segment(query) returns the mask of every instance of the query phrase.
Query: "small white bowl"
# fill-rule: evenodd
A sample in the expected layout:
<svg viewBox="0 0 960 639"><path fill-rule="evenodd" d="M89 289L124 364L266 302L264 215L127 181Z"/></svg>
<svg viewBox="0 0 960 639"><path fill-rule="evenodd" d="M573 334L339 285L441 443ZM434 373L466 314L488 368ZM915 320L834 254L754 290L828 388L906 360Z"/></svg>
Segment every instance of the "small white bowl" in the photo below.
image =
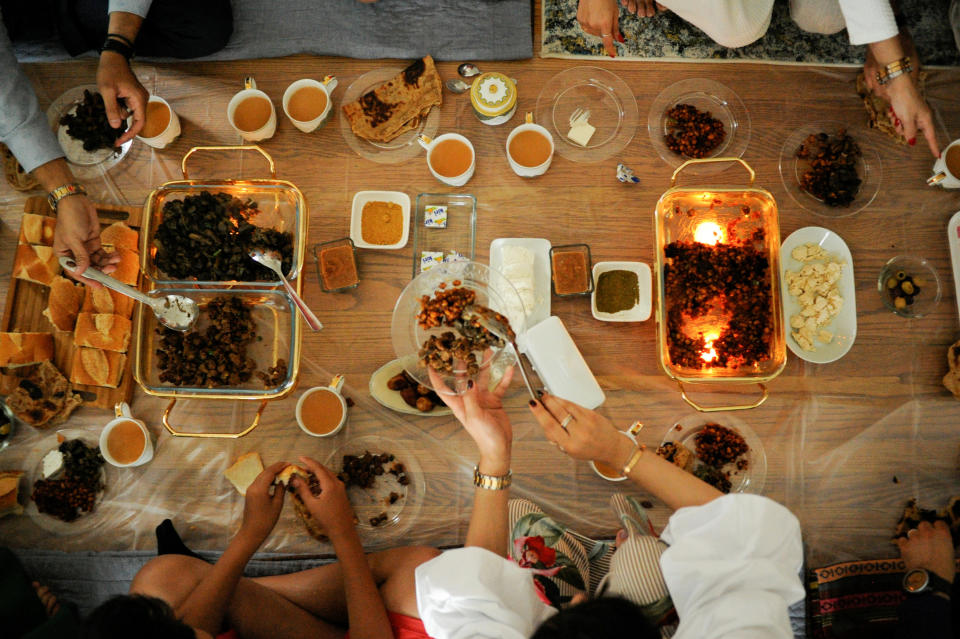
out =
<svg viewBox="0 0 960 639"><path fill-rule="evenodd" d="M591 296L591 306L593 317L601 321L622 322L640 322L649 319L651 312L651 303L652 277L650 268L646 263L627 261L609 261L594 263L593 268L594 290ZM602 273L615 270L625 270L637 274L639 294L637 303L630 309L611 314L598 311L596 300L599 278Z"/></svg>
<svg viewBox="0 0 960 639"><path fill-rule="evenodd" d="M360 191L355 194L352 205L350 236L357 248L394 250L405 247L409 238L409 234L411 210L411 199L405 192L385 191ZM403 227L400 241L396 243L387 245L373 244L363 241L361 221L363 208L369 202L378 201L394 203L400 205L402 211Z"/></svg>
<svg viewBox="0 0 960 639"><path fill-rule="evenodd" d="M297 423L303 432L311 436L320 438L333 436L341 431L348 419L348 406L346 401L340 390L343 385L343 377L335 378L333 382L330 386L321 386L313 387L307 390L301 395L296 404L295 413ZM319 433L312 431L304 425L302 414L302 408L304 401L308 396L318 392L329 392L335 395L338 399L340 403L342 411L341 419L336 427L327 433Z"/></svg>

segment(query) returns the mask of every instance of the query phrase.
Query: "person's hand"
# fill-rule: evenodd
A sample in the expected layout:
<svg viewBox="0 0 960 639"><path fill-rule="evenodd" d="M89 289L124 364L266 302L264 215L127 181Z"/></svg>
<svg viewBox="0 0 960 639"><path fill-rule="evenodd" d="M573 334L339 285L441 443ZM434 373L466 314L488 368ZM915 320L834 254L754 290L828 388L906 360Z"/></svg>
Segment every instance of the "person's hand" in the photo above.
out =
<svg viewBox="0 0 960 639"><path fill-rule="evenodd" d="M923 568L952 583L955 575L955 568L954 549L950 529L944 521L936 521L932 526L929 522L923 521L914 529L909 530L906 538L898 538L897 541L906 569Z"/></svg>
<svg viewBox="0 0 960 639"><path fill-rule="evenodd" d="M120 146L137 135L144 126L146 105L149 99L149 93L140 83L132 71L127 60L120 54L106 50L101 54L97 74L97 84L104 101L107 117L111 127L118 128L131 112L133 116L132 123L124 134L115 141L115 146ZM126 108L120 104L119 99L125 100Z"/></svg>
<svg viewBox="0 0 960 639"><path fill-rule="evenodd" d="M530 408L551 442L558 446L561 451L574 459L600 461L618 468L622 466L634 446L629 439L623 437L607 418L594 411L586 409L577 404L543 392L539 402L530 401Z"/></svg>
<svg viewBox="0 0 960 639"><path fill-rule="evenodd" d="M666 7L653 0L624 0L624 7L627 12L642 17L654 17L658 11L665 11Z"/></svg>
<svg viewBox="0 0 960 639"><path fill-rule="evenodd" d="M291 480L293 488L313 517L331 539L345 533L356 534L353 509L347 497L345 485L328 469L312 458L301 456L300 460L305 468L316 476L319 482L321 491L319 495L314 495L305 481L300 477L295 475Z"/></svg>
<svg viewBox="0 0 960 639"><path fill-rule="evenodd" d="M601 38L606 52L610 57L616 57L616 49L614 45L614 37L620 42L624 41L619 26L619 9L618 0L580 0L577 13L577 19L583 31L588 34Z"/></svg>
<svg viewBox="0 0 960 639"><path fill-rule="evenodd" d="M284 502L284 486L280 484L274 485L277 474L286 466L286 462L277 462L264 469L247 489L245 499L243 518L239 534L252 541L258 547L263 542L273 529L279 517ZM274 491L271 495L271 486Z"/></svg>
<svg viewBox="0 0 960 639"><path fill-rule="evenodd" d="M95 206L84 194L69 195L59 201L57 208L57 223L55 227L53 248L56 255L72 257L78 265L76 271L66 271L68 275L94 288L102 286L89 278L82 277L82 273L91 265L108 274L114 271L120 259L119 253L108 254L102 248L100 240L100 223Z"/></svg>
<svg viewBox="0 0 960 639"><path fill-rule="evenodd" d="M476 381L469 381L465 392L461 395L454 395L440 377L433 369L428 369L431 382L443 401L451 410L477 444L482 462L494 466L509 466L512 443L512 427L503 406L502 399L513 378L513 367L508 368L501 379L493 390L489 390L490 368L482 369ZM488 471L481 467L480 471L489 474L501 474L499 468Z"/></svg>

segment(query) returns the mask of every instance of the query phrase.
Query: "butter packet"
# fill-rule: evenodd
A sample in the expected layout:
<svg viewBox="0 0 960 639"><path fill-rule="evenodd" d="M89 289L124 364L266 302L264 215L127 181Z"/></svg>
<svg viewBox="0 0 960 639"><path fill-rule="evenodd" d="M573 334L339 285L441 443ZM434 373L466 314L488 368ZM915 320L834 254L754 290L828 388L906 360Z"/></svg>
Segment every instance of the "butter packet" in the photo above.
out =
<svg viewBox="0 0 960 639"><path fill-rule="evenodd" d="M422 251L420 259L420 271L425 272L435 266L443 263L444 259L444 253L441 251Z"/></svg>
<svg viewBox="0 0 960 639"><path fill-rule="evenodd" d="M424 211L424 226L430 228L446 228L447 224L447 205L426 205Z"/></svg>
<svg viewBox="0 0 960 639"><path fill-rule="evenodd" d="M446 253L443 257L443 263L448 263L469 261L467 257L455 250L451 250Z"/></svg>

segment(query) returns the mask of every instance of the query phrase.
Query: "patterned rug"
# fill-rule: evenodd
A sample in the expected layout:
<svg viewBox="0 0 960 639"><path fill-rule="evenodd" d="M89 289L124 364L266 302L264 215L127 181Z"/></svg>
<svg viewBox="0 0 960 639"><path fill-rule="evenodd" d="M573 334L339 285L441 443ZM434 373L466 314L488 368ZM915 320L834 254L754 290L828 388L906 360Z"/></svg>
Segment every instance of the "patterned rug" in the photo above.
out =
<svg viewBox="0 0 960 639"><path fill-rule="evenodd" d="M621 11L620 26L626 40L624 44L616 44L618 56L628 59L653 59L731 61L761 61L779 63L858 65L863 63L865 47L850 45L846 31L827 36L803 32L790 20L789 3L785 0L776 0L770 26L764 37L748 46L732 49L716 44L704 32L669 12L663 12L652 18L639 18ZM960 66L960 54L948 18L950 0L900 0L905 25L913 36L921 59L925 66ZM599 38L584 34L576 20L578 0L542 0L542 28L541 57L582 58L607 58Z"/></svg>

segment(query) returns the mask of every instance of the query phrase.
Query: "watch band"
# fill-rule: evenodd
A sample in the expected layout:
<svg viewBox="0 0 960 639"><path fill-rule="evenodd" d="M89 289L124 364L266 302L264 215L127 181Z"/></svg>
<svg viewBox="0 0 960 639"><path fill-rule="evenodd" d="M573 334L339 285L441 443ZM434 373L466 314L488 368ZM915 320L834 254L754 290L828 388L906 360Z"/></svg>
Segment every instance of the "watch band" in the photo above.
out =
<svg viewBox="0 0 960 639"><path fill-rule="evenodd" d="M473 482L476 487L487 490L502 490L508 488L512 483L512 471L508 471L506 475L498 476L480 473L478 465L474 467Z"/></svg>
<svg viewBox="0 0 960 639"><path fill-rule="evenodd" d="M120 54L128 61L134 56L134 48L125 42L115 38L108 36L98 52L111 51Z"/></svg>
<svg viewBox="0 0 960 639"><path fill-rule="evenodd" d="M952 584L938 575L923 568L915 568L908 571L904 576L902 585L905 592L912 595L927 594L935 594L944 595L947 599L951 599L952 589Z"/></svg>
<svg viewBox="0 0 960 639"><path fill-rule="evenodd" d="M56 211L60 201L65 198L72 195L86 195L87 193L84 187L78 183L70 183L57 187L48 193L47 200L52 210Z"/></svg>
<svg viewBox="0 0 960 639"><path fill-rule="evenodd" d="M624 477L628 476L640 459L646 449L646 444L637 444L635 449L622 468L621 473Z"/></svg>
<svg viewBox="0 0 960 639"><path fill-rule="evenodd" d="M876 78L879 84L885 85L894 79L902 75L912 72L911 58L907 56L885 65L883 72L876 72Z"/></svg>

